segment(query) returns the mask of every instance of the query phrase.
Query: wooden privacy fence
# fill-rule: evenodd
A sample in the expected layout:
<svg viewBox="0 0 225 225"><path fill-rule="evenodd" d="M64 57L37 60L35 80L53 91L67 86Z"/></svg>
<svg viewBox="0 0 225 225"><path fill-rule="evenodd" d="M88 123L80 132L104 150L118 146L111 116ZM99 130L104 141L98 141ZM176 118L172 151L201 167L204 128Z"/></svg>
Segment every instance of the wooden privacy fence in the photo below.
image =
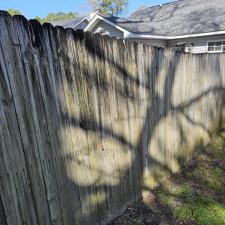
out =
<svg viewBox="0 0 225 225"><path fill-rule="evenodd" d="M76 32L71 29L54 28L49 25L42 26L34 21L28 22L21 16L12 18L4 12L0 12L0 221L2 225L99 225L119 214L127 203L140 199L142 191L153 188L166 177L176 171L198 151L208 140L213 132L221 126L223 117L225 77L225 58L224 54L198 55L190 55L129 42L125 42L87 33Z"/></svg>

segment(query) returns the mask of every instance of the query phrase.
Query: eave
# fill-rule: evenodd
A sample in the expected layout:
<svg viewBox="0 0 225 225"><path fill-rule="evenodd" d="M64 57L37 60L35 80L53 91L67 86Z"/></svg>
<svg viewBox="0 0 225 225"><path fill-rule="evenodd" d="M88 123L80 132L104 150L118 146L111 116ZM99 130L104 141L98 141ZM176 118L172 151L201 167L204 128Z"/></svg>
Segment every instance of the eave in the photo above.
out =
<svg viewBox="0 0 225 225"><path fill-rule="evenodd" d="M123 32L124 34L124 39L145 39L164 40L166 41L180 39L192 38L208 36L219 35L225 34L225 31L220 31L204 33L193 34L185 35L168 36L166 35L156 35L140 34L134 33L129 31L110 21L100 15L96 13L96 14L93 18L89 23L88 25L84 30L85 32L89 31L91 32L93 28L97 25L100 20L101 20L110 25Z"/></svg>

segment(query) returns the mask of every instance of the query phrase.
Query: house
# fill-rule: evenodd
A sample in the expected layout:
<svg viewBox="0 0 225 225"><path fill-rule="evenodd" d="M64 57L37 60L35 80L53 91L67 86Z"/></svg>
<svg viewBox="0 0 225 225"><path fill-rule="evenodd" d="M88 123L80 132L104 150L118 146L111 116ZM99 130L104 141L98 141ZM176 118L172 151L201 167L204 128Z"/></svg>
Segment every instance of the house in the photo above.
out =
<svg viewBox="0 0 225 225"><path fill-rule="evenodd" d="M84 30L87 31L124 39L128 40L132 40L162 47L172 47L186 52L195 53L218 53L225 52L225 0L181 0L142 9L135 12L128 18L112 17L106 17L98 13L97 12Z"/></svg>
<svg viewBox="0 0 225 225"><path fill-rule="evenodd" d="M79 29L83 29L81 30L85 29L88 24L90 20L90 18L88 17L76 17L76 18L60 21L54 21L50 23L54 26L61 26L65 28L72 28L76 30Z"/></svg>

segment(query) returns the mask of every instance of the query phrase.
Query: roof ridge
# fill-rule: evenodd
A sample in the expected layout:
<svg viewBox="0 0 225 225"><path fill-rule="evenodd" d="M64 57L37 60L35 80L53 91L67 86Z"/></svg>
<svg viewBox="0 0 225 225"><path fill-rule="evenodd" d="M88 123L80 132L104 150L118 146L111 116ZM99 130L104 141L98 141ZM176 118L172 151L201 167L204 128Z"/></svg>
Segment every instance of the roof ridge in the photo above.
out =
<svg viewBox="0 0 225 225"><path fill-rule="evenodd" d="M176 0L175 1L164 3L158 5L162 6L172 4L182 1L184 0Z"/></svg>
<svg viewBox="0 0 225 225"><path fill-rule="evenodd" d="M109 16L105 15L104 15L100 13L96 12L96 14L106 19L111 18L116 18L128 20L130 19L126 17L115 16L111 15L113 16L107 15Z"/></svg>
<svg viewBox="0 0 225 225"><path fill-rule="evenodd" d="M152 6L150 6L140 10L138 10L132 13L131 15L137 12L139 12L144 11L144 10L153 8L160 7L167 5L173 4L181 1L185 1L183 0L175 0L175 1L164 3Z"/></svg>

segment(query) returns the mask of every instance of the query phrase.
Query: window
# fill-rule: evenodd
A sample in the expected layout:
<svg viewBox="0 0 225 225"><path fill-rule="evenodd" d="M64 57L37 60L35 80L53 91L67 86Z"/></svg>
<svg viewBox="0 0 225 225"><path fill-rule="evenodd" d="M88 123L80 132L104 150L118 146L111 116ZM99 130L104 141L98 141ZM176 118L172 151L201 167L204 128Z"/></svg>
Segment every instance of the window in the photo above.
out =
<svg viewBox="0 0 225 225"><path fill-rule="evenodd" d="M186 51L185 50L185 43L178 43L176 44L171 46L174 50L182 52Z"/></svg>
<svg viewBox="0 0 225 225"><path fill-rule="evenodd" d="M216 41L214 42L208 42L208 52L225 52L225 41Z"/></svg>

